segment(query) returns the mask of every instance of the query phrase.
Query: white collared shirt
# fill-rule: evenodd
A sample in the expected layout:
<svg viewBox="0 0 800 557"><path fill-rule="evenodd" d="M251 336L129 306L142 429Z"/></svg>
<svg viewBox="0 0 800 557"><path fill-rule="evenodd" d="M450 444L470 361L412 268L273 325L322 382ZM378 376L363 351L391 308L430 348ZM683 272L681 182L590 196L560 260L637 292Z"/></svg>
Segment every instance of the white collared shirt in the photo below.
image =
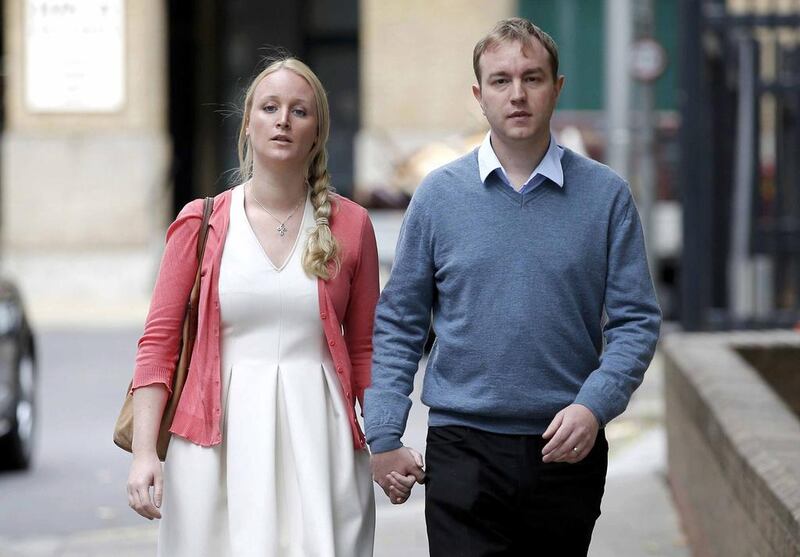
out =
<svg viewBox="0 0 800 557"><path fill-rule="evenodd" d="M510 181L506 172L496 155L491 144L491 132L488 132L478 151L478 162L481 181L485 184L488 177L494 172L504 184L517 192L524 194L533 190L548 178L562 188L564 182L561 161L564 149L556 143L555 138L551 135L548 149L541 161L533 171L520 189L514 188Z"/></svg>

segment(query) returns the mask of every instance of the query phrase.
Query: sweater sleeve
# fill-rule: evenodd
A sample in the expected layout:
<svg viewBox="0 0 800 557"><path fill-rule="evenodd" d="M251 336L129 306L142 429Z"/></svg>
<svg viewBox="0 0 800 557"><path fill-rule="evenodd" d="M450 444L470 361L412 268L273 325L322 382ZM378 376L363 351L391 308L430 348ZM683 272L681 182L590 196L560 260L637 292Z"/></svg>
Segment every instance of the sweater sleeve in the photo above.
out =
<svg viewBox="0 0 800 557"><path fill-rule="evenodd" d="M363 211L362 227L359 244L360 248L356 266L350 287L349 303L343 321L344 336L348 349L352 366L352 382L355 396L364 411L364 390L369 385L371 373L372 338L375 306L379 295L379 269L376 240L373 227L367 212Z"/></svg>
<svg viewBox="0 0 800 557"><path fill-rule="evenodd" d="M607 319L604 329L605 347L599 368L592 372L582 386L575 401L591 410L602 427L625 410L633 391L640 385L654 353L661 322L661 316L648 267L643 234L639 216L629 191L627 187L617 217L612 219L609 232L606 285L604 306Z"/></svg>
<svg viewBox="0 0 800 557"><path fill-rule="evenodd" d="M197 269L197 237L202 219L203 200L194 200L183 209L167 231L166 244L159 269L143 334L138 343L132 389L154 384L162 384L170 391L177 361L184 319L190 292L193 285Z"/></svg>
<svg viewBox="0 0 800 557"><path fill-rule="evenodd" d="M381 295L376 309L373 351L372 384L366 391L364 414L367 441L373 453L385 452L401 447L401 438L405 429L411 402L409 397L429 329L434 295L434 269L431 234L427 203L421 199L426 191L424 182L412 198L402 224L390 278Z"/></svg>

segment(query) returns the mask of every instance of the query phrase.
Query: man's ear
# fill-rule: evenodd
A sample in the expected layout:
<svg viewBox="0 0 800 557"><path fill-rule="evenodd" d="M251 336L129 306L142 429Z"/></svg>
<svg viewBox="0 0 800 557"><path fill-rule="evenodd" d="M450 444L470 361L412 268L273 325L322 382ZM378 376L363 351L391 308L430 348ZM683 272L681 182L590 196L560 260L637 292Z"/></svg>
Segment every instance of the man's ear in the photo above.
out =
<svg viewBox="0 0 800 557"><path fill-rule="evenodd" d="M485 115L485 111L484 107L482 103L482 97L480 85L476 83L472 85L472 92L474 97L478 103L481 108L482 113Z"/></svg>
<svg viewBox="0 0 800 557"><path fill-rule="evenodd" d="M558 98L559 97L565 83L565 79L566 79L564 75L560 75L557 79L555 84L556 90L556 98Z"/></svg>

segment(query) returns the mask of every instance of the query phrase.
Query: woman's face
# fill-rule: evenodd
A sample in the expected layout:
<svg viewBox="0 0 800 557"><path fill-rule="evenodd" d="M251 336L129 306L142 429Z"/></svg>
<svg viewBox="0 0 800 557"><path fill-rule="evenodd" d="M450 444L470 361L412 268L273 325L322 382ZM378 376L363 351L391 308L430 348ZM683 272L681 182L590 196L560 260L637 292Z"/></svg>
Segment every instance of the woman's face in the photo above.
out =
<svg viewBox="0 0 800 557"><path fill-rule="evenodd" d="M314 93L307 80L290 70L283 68L263 78L256 87L246 129L250 138L254 159L270 163L305 164L316 140L318 125Z"/></svg>

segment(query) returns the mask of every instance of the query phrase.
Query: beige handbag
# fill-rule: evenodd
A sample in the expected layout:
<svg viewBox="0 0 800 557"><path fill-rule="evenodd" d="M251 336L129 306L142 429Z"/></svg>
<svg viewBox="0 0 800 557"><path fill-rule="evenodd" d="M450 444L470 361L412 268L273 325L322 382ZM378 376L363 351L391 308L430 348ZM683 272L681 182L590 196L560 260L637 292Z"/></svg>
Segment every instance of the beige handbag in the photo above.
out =
<svg viewBox="0 0 800 557"><path fill-rule="evenodd" d="M209 221L213 208L213 198L207 196L204 201L204 209L202 223L198 233L197 246L197 258L198 266L193 287L190 294L183 323L179 360L173 377L172 392L167 401L163 412L158 434L156 450L160 460L164 461L171 436L170 429L187 377L198 326L198 305L200 285L201 266L207 238ZM125 399L114 429L113 442L125 451L132 452L133 434L134 429L133 396L130 382Z"/></svg>

